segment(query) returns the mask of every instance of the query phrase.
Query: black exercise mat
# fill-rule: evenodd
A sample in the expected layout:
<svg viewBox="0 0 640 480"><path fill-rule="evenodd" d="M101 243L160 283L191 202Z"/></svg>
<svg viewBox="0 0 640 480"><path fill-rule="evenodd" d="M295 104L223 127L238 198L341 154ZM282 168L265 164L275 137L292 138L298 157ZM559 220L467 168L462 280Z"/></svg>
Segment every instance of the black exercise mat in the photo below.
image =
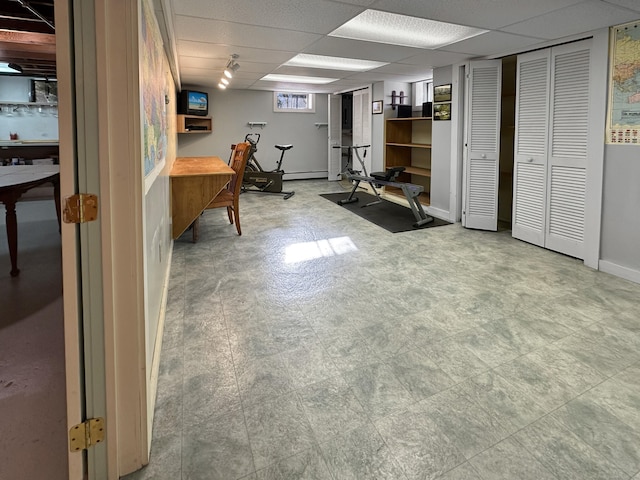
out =
<svg viewBox="0 0 640 480"><path fill-rule="evenodd" d="M378 204L362 208L362 206L376 200L376 196L362 192L357 192L358 202L350 203L342 206L342 207L371 222L387 230L392 233L396 233L439 226L450 225L451 223L434 217L433 221L421 227L413 227L416 220L410 208L396 203L385 200ZM348 198L349 192L341 193L321 194L321 196L335 203L339 200Z"/></svg>

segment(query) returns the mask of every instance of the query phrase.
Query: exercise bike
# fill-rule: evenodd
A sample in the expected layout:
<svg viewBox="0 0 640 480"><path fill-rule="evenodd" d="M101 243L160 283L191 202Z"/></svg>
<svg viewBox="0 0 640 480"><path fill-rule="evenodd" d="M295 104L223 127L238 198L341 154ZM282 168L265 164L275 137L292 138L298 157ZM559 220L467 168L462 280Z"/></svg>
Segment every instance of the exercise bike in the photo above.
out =
<svg viewBox="0 0 640 480"><path fill-rule="evenodd" d="M275 169L268 171L264 170L256 158L255 154L260 137L258 133L250 133L245 136L245 140L250 144L250 155L245 168L245 172L243 177L242 192L250 192L280 194L284 195L283 200L288 199L294 195L295 191L283 191L283 175L286 173L282 169L282 163L285 152L293 147L293 144L281 145L275 145L275 148L281 151L281 154Z"/></svg>

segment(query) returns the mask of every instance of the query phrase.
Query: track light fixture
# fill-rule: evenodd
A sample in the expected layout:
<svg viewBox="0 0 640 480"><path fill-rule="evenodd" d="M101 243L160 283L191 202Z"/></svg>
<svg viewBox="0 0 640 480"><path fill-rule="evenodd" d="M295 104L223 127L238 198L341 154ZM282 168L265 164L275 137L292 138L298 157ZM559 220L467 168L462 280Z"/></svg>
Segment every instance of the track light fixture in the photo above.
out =
<svg viewBox="0 0 640 480"><path fill-rule="evenodd" d="M240 68L239 64L234 61L240 56L237 54L232 54L229 59L223 72L223 76L220 81L218 85L219 88L224 89L230 84L228 79L232 79L236 71Z"/></svg>

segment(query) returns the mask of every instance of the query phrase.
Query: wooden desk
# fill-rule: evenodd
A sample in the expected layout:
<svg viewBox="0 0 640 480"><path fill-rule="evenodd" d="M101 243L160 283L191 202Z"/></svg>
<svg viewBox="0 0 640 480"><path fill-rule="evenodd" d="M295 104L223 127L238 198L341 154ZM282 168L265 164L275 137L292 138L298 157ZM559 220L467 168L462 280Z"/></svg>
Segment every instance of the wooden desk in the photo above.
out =
<svg viewBox="0 0 640 480"><path fill-rule="evenodd" d="M172 238L177 239L196 220L206 207L226 185L230 181L234 171L222 160L218 157L179 157L175 161L170 173L172 218Z"/></svg>
<svg viewBox="0 0 640 480"><path fill-rule="evenodd" d="M11 263L11 276L17 276L20 271L17 266L17 249L18 233L17 228L16 203L26 191L46 183L54 183L54 197L58 221L60 225L59 169L59 165L25 165L23 166L8 166L0 167L0 202L4 203L6 212L6 227Z"/></svg>

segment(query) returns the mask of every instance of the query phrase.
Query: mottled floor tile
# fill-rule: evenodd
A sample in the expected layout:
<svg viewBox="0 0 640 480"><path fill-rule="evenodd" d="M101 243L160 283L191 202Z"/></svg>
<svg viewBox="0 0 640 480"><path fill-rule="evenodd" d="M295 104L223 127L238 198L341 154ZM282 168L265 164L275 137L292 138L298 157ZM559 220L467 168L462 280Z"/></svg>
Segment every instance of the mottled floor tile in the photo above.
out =
<svg viewBox="0 0 640 480"><path fill-rule="evenodd" d="M284 204L280 196L242 195L243 235L238 237L223 211L210 210L201 218L202 236L195 245L185 236L174 243L154 425L151 464L135 475L144 480L390 479L425 478L472 480L547 478L546 470L559 480L640 477L636 469L640 405L640 286L585 267L583 262L513 239L510 231L484 232L465 229L459 224L392 235L317 196L322 193L348 190L348 182L288 181L297 194ZM286 250L293 245L324 246L337 239L348 239L350 251L332 250L329 256L293 262Z"/></svg>
<svg viewBox="0 0 640 480"><path fill-rule="evenodd" d="M253 403L272 398L291 392L295 387L289 375L286 367L279 354L259 358L245 361L234 361L239 391L243 403L248 404Z"/></svg>
<svg viewBox="0 0 640 480"><path fill-rule="evenodd" d="M337 435L369 423L369 420L365 411L352 390L342 377L337 376L308 386L297 392L317 439L320 443L328 441Z"/></svg>
<svg viewBox="0 0 640 480"><path fill-rule="evenodd" d="M333 480L321 452L317 446L283 460L256 472L256 480Z"/></svg>
<svg viewBox="0 0 640 480"><path fill-rule="evenodd" d="M376 427L409 479L435 479L464 462L465 458L455 445L438 427L424 410L413 408L391 415L377 422Z"/></svg>
<svg viewBox="0 0 640 480"><path fill-rule="evenodd" d="M453 385L454 381L441 369L434 363L420 350L413 350L387 359L385 363L391 368L392 372L400 382L406 388L416 401L420 401Z"/></svg>
<svg viewBox="0 0 640 480"><path fill-rule="evenodd" d="M535 402L544 408L548 412L563 405L577 395L569 385L555 376L551 370L541 366L535 362L528 356L524 356L512 362L502 365L494 370L498 374L508 382L516 387L529 397L535 399Z"/></svg>
<svg viewBox="0 0 640 480"><path fill-rule="evenodd" d="M256 469L259 470L278 461L311 448L316 442L311 425L310 425L303 407L295 394L288 394L268 401L255 403L245 408L246 423L248 431Z"/></svg>
<svg viewBox="0 0 640 480"><path fill-rule="evenodd" d="M444 434L453 441L457 448L469 459L475 455L507 437L510 433L496 418L464 395L458 394L450 389L427 399L415 407L421 406Z"/></svg>
<svg viewBox="0 0 640 480"><path fill-rule="evenodd" d="M378 418L402 409L415 402L408 390L401 383L387 364L377 363L345 372L343 376L355 394L367 414L373 418Z"/></svg>
<svg viewBox="0 0 640 480"><path fill-rule="evenodd" d="M593 449L560 424L556 419L545 417L515 434L515 439L552 473L558 478L569 480L606 480L629 479L623 471L600 455Z"/></svg>
<svg viewBox="0 0 640 480"><path fill-rule="evenodd" d="M440 342L430 345L424 347L424 351L428 358L431 360L456 382L460 382L470 377L477 375L490 369L489 365L485 363L474 354L454 339L447 339Z"/></svg>
<svg viewBox="0 0 640 480"><path fill-rule="evenodd" d="M329 355L337 367L341 370L349 370L379 361L379 358L359 333L352 336L336 335L336 336L320 338Z"/></svg>
<svg viewBox="0 0 640 480"><path fill-rule="evenodd" d="M605 408L618 418L632 427L636 431L640 432L640 366L632 366L618 375L598 385L584 394L585 398L592 400L599 405Z"/></svg>
<svg viewBox="0 0 640 480"><path fill-rule="evenodd" d="M487 480L480 477L476 470L472 466L469 462L463 464L448 472L439 478L439 480Z"/></svg>
<svg viewBox="0 0 640 480"><path fill-rule="evenodd" d="M384 358L390 357L407 351L413 347L411 339L400 325L396 325L389 323L375 323L359 329L362 336L370 347L379 357Z"/></svg>
<svg viewBox="0 0 640 480"><path fill-rule="evenodd" d="M373 425L366 425L357 429L349 431L329 442L320 445L324 457L335 480L408 480L401 468L393 456L390 450L378 433Z"/></svg>
<svg viewBox="0 0 640 480"><path fill-rule="evenodd" d="M338 369L328 353L321 343L310 343L298 349L286 351L281 354L281 358L295 387L300 388L339 374Z"/></svg>
<svg viewBox="0 0 640 480"><path fill-rule="evenodd" d="M151 450L149 464L141 469L129 475L122 477L123 480L152 480L177 479L181 478L182 472L182 434L179 429L168 436L158 437L154 437Z"/></svg>
<svg viewBox="0 0 640 480"><path fill-rule="evenodd" d="M502 364L519 356L520 354L517 349L512 347L498 337L480 328L474 328L456 335L455 340L470 350L479 358L484 362L492 367Z"/></svg>
<svg viewBox="0 0 640 480"><path fill-rule="evenodd" d="M466 395L499 420L501 424L511 432L516 431L545 415L545 409L536 403L534 399L526 394L494 372L490 371L472 378L459 385L455 391Z"/></svg>
<svg viewBox="0 0 640 480"><path fill-rule="evenodd" d="M559 421L583 441L588 444L604 457L609 460L630 475L640 471L640 432L633 429L604 408L588 400L579 398L569 403L552 414L553 418Z"/></svg>
<svg viewBox="0 0 640 480"><path fill-rule="evenodd" d="M483 479L490 480L556 480L556 476L544 467L541 463L516 441L510 438L508 438L503 441L486 450L470 460L471 463Z"/></svg>
<svg viewBox="0 0 640 480"><path fill-rule="evenodd" d="M254 465L243 413L240 408L231 408L226 411L224 415L219 415L205 421L196 427L185 427L183 431L182 480L209 480L213 478L236 479L249 474L254 471Z"/></svg>

